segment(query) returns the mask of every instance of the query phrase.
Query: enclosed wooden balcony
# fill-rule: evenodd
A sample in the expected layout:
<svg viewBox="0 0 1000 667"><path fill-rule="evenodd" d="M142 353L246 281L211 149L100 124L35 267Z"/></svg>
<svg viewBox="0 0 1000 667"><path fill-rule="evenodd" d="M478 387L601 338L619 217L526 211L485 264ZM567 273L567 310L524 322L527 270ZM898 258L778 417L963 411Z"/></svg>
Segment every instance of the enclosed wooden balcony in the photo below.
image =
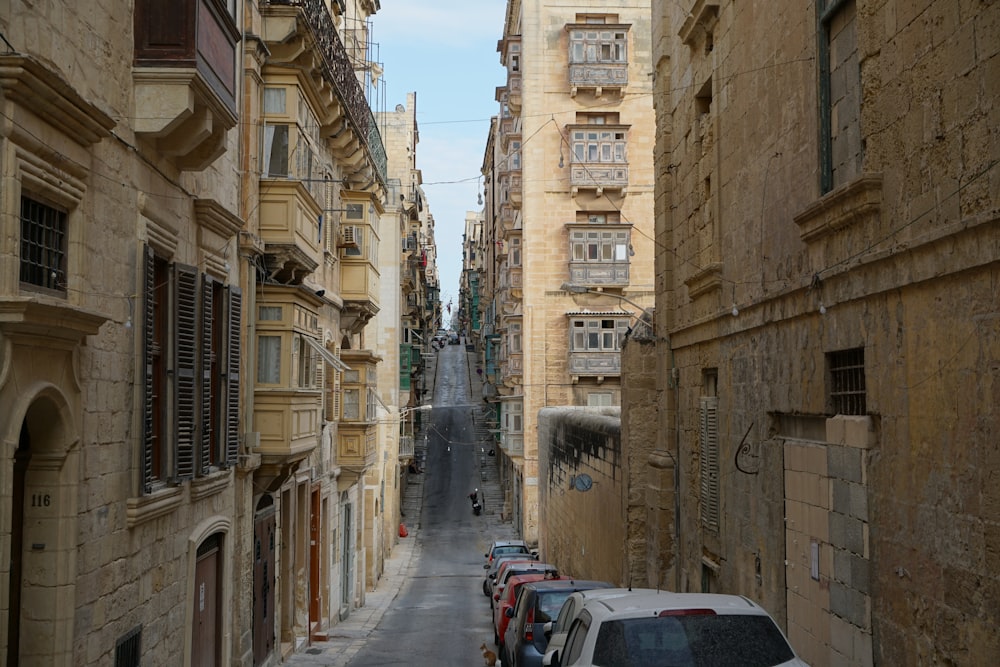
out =
<svg viewBox="0 0 1000 667"><path fill-rule="evenodd" d="M264 23L262 31L269 54L267 62L291 67L312 75L303 77L303 82L311 87L310 96L320 101L322 106L320 120L322 137L327 140L355 189L386 192L386 153L378 127L355 71L324 0L260 0L260 11Z"/></svg>
<svg viewBox="0 0 1000 667"><path fill-rule="evenodd" d="M341 375L341 412L337 438L337 463L346 472L359 477L375 463L377 448L377 402L374 397L376 388L377 365L382 359L369 350L341 350L341 359L350 369Z"/></svg>
<svg viewBox="0 0 1000 667"><path fill-rule="evenodd" d="M236 100L236 47L241 37L234 17L218 0L136 0L133 19L134 39L133 78L135 101L135 131L138 136L153 144L159 153L169 157L181 170L202 171L225 152L227 131L236 125L238 118Z"/></svg>
<svg viewBox="0 0 1000 667"><path fill-rule="evenodd" d="M266 185L262 184L260 199L260 233L265 249L265 258L270 280L284 284L300 284L304 277L314 272L321 262L322 250L319 241L320 232L319 227L322 211L304 182L295 180L266 179Z"/></svg>

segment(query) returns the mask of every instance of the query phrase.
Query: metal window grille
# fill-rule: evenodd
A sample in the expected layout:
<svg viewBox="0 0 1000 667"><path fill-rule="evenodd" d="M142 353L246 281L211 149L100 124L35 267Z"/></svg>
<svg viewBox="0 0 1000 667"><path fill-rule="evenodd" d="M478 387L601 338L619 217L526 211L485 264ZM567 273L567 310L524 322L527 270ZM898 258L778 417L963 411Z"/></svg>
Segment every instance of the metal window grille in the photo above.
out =
<svg viewBox="0 0 1000 667"><path fill-rule="evenodd" d="M116 641L114 667L141 667L141 646L142 626L138 625Z"/></svg>
<svg viewBox="0 0 1000 667"><path fill-rule="evenodd" d="M65 294L66 244L66 213L26 197L21 197L20 282L49 289Z"/></svg>
<svg viewBox="0 0 1000 667"><path fill-rule="evenodd" d="M864 350L860 348L833 352L828 355L828 362L830 377L830 391L829 398L833 414L852 415L862 415L867 414L866 403L866 387L864 367Z"/></svg>

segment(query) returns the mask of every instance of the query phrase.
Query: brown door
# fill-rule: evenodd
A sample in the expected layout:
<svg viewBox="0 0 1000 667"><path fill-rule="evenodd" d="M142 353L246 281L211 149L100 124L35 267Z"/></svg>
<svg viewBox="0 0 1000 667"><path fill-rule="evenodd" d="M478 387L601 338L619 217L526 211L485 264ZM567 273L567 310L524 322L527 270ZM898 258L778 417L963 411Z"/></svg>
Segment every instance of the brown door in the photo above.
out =
<svg viewBox="0 0 1000 667"><path fill-rule="evenodd" d="M311 498L310 531L310 600L309 611L311 636L320 630L320 626L322 619L322 603L320 570L321 560L321 494L319 488L312 490Z"/></svg>
<svg viewBox="0 0 1000 667"><path fill-rule="evenodd" d="M219 633L218 574L221 539L218 535L213 535L204 542L198 551L195 576L195 591L192 642L192 667L216 667L219 663Z"/></svg>
<svg viewBox="0 0 1000 667"><path fill-rule="evenodd" d="M274 507L268 496L268 505L258 510L254 525L253 638L255 667L262 666L274 650L275 638L274 580L275 550L275 533L276 525Z"/></svg>

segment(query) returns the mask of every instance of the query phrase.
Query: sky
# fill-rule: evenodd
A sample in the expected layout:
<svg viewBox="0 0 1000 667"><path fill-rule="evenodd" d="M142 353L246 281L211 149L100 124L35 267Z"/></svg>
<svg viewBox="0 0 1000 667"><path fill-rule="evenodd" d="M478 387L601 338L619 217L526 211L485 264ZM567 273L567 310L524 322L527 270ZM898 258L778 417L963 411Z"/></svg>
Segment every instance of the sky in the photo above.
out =
<svg viewBox="0 0 1000 667"><path fill-rule="evenodd" d="M422 172L424 188L434 221L442 305L452 302L457 310L459 282L462 266L462 238L466 211L480 210L476 195L483 190L480 173L491 118L499 112L494 89L505 82L506 75L495 47L502 34L507 0L381 0L381 9L373 16L371 38L377 46L372 58L384 65L383 81L386 111L406 103L407 92L416 92L416 114L420 141L417 147L417 166Z"/></svg>

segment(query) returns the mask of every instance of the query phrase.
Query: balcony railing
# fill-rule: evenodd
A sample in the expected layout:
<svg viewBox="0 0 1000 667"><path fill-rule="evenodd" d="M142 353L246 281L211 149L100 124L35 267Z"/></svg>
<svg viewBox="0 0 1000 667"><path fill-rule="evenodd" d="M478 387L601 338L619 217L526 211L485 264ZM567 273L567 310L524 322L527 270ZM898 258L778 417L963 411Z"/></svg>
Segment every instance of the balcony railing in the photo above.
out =
<svg viewBox="0 0 1000 667"><path fill-rule="evenodd" d="M569 352L569 371L571 375L586 376L619 376L621 371L621 356L619 352Z"/></svg>
<svg viewBox="0 0 1000 667"><path fill-rule="evenodd" d="M605 189L614 190L623 190L628 186L629 172L628 163L589 163L573 162L571 172L570 183L574 193L581 189L596 189L600 195Z"/></svg>
<svg viewBox="0 0 1000 667"><path fill-rule="evenodd" d="M261 0L262 9L268 5L277 6L301 7L323 61L323 75L336 91L359 135L366 140L369 156L381 181L385 184L387 158L379 130L373 114L345 49L323 0Z"/></svg>
<svg viewBox="0 0 1000 667"><path fill-rule="evenodd" d="M570 282L577 285L600 286L627 286L629 282L629 271L630 265L628 261L620 262L571 262L569 267L570 275Z"/></svg>
<svg viewBox="0 0 1000 667"><path fill-rule="evenodd" d="M591 89L616 88L624 90L628 84L628 63L590 63L571 63L569 70L569 81L571 88L571 95L575 95L577 89Z"/></svg>

